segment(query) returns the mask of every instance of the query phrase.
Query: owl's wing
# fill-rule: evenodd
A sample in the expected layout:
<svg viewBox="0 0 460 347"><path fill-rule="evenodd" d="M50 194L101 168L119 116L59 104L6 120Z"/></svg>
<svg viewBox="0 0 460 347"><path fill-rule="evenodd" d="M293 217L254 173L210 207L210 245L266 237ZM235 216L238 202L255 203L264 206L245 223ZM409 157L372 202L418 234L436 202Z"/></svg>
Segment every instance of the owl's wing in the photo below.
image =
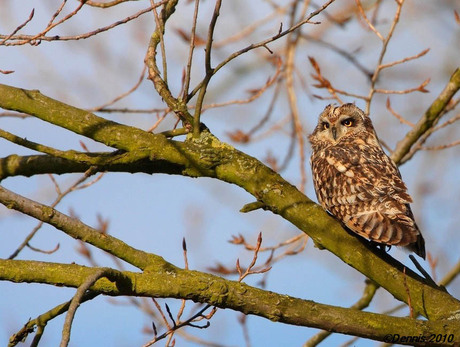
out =
<svg viewBox="0 0 460 347"><path fill-rule="evenodd" d="M411 244L418 244L423 241L419 230L415 223L409 204L412 200L396 166L386 154L379 148L366 148L366 153L358 149L354 150L348 146L326 150L316 164L323 177L319 181L315 178L315 187L317 191L318 198L323 206L344 223L348 228L357 233L376 242L393 245L407 246ZM421 245L415 249L417 254L424 256L424 249Z"/></svg>

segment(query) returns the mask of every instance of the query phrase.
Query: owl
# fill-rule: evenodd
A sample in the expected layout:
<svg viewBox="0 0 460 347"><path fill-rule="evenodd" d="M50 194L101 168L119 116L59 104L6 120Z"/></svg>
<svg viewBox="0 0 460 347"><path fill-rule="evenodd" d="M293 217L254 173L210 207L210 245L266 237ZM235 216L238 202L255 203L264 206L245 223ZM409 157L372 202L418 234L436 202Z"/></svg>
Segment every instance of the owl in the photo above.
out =
<svg viewBox="0 0 460 347"><path fill-rule="evenodd" d="M348 103L338 107L329 104L320 115L317 126L309 137L312 147L311 163L315 192L322 207L333 215L346 227L355 233L379 244L403 246L425 259L425 251L424 240L416 224L409 204L412 200L395 164L384 152L380 144L370 119L364 112L353 104Z"/></svg>

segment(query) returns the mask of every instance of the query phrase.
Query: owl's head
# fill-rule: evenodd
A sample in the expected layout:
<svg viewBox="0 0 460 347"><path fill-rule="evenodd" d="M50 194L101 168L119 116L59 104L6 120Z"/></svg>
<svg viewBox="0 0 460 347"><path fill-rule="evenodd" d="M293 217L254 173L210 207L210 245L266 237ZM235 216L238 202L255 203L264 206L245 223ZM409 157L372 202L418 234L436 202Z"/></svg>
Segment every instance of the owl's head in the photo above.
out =
<svg viewBox="0 0 460 347"><path fill-rule="evenodd" d="M318 123L312 134L308 137L313 146L325 146L334 145L347 139L353 139L362 134L366 134L375 137L375 133L370 119L363 111L353 104L349 103L340 106L328 105L322 113L320 114Z"/></svg>

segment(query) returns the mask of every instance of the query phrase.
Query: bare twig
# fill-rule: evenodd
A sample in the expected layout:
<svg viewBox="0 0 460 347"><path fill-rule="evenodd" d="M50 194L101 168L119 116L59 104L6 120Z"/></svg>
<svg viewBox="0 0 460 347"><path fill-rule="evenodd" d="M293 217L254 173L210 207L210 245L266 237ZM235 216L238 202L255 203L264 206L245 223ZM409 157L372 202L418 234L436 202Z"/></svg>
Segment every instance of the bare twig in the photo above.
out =
<svg viewBox="0 0 460 347"><path fill-rule="evenodd" d="M302 34L301 37L309 41L311 41L328 48L335 52L339 54L349 61L359 70L370 80L372 78L373 72L368 69L358 61L356 57L351 53L340 47L307 34Z"/></svg>
<svg viewBox="0 0 460 347"><path fill-rule="evenodd" d="M255 89L250 89L251 95L249 98L232 100L220 103L207 104L202 107L203 110L237 104L246 104L251 102L257 99L265 93L275 82L279 81L282 70L282 62L279 56L275 56L276 66L276 71L273 77L269 77L266 82L262 87ZM274 98L279 94L275 91Z"/></svg>
<svg viewBox="0 0 460 347"><path fill-rule="evenodd" d="M304 133L297 105L297 98L294 86L294 78L295 54L300 35L298 31L297 32L289 34L286 47L286 69L285 73L288 98L294 129L294 135L297 140L300 160L299 161L300 174L301 178L299 187L300 191L304 191L306 183L306 175ZM303 18L308 7L310 1L305 1L300 17ZM293 6L291 18L291 27L295 19L296 6Z"/></svg>
<svg viewBox="0 0 460 347"><path fill-rule="evenodd" d="M34 15L34 10L33 8L27 20L16 28L11 34L6 36L1 42L0 40L0 45L3 45L18 32L23 28L33 19ZM6 74L12 72L8 71L4 72L2 70L2 73Z"/></svg>
<svg viewBox="0 0 460 347"><path fill-rule="evenodd" d="M204 99L209 82L214 73L214 70L211 65L211 55L214 32L218 17L220 13L221 4L222 0L216 0L214 11L209 26L208 32L208 36L205 51L205 76L201 84L200 89L195 107L193 126L193 134L196 138L200 132L200 120Z"/></svg>
<svg viewBox="0 0 460 347"><path fill-rule="evenodd" d="M106 277L112 281L116 281L124 277L122 273L116 270L108 268L101 268L89 277L86 280L86 281L79 286L75 295L71 300L65 320L62 333L62 337L60 345L62 347L66 347L70 340L71 327L76 311L88 289L102 277Z"/></svg>
<svg viewBox="0 0 460 347"><path fill-rule="evenodd" d="M240 282L249 275L256 274L264 273L270 270L271 266L263 268L264 269L258 270L253 270L254 267L257 261L258 255L262 242L262 233L259 233L256 246L254 250L254 255L252 260L250 264L243 274L243 272L241 268L239 263L239 259L237 259L236 266L237 270L239 274L239 278L238 281Z"/></svg>
<svg viewBox="0 0 460 347"><path fill-rule="evenodd" d="M400 60L385 64L381 64L379 67L380 70L382 70L386 68L395 66L396 65L404 63L411 60L417 59L423 56L428 53L430 49L428 48L417 54L413 56L407 57Z"/></svg>
<svg viewBox="0 0 460 347"><path fill-rule="evenodd" d="M288 8L292 7L292 1L282 6L276 6L273 12L268 15L264 18L257 20L253 21L250 25L243 29L239 32L229 37L223 39L219 41L215 42L214 47L222 47L232 42L235 42L243 38L247 38L249 34L260 28L260 26L269 21L277 16L282 14L286 12Z"/></svg>
<svg viewBox="0 0 460 347"><path fill-rule="evenodd" d="M309 56L308 58L312 66L316 73L317 74L311 74L312 78L319 82L318 84L313 85L314 87L319 88L324 88L328 90L328 91L335 100L340 104L344 103L343 102L337 94L335 88L332 87L332 85L329 80L324 77L321 73L321 70L319 65L315 59L313 57Z"/></svg>
<svg viewBox="0 0 460 347"><path fill-rule="evenodd" d="M83 1L85 0L80 0L80 1L85 3L85 4L93 7L106 8L112 7L118 5L118 4L130 1L138 1L136 0L113 0L105 3L89 0Z"/></svg>
<svg viewBox="0 0 460 347"><path fill-rule="evenodd" d="M436 146L422 146L421 149L424 150L428 150L432 151L445 149L454 147L460 145L460 140L457 140L450 143L442 145Z"/></svg>
<svg viewBox="0 0 460 347"><path fill-rule="evenodd" d="M50 36L46 36L43 32L37 35L15 35L9 38L9 41L14 40L13 42L7 42L3 45L22 45L39 41L71 41L85 39L96 35L109 30L117 26L124 24L137 18L144 14L149 13L152 9L152 7L149 7L136 13L123 19L113 23L107 26L99 28L93 31L82 34L77 35L65 36L56 35ZM155 4L155 8L160 6L168 2L168 0L164 0ZM4 39L8 36L0 35L0 39Z"/></svg>
<svg viewBox="0 0 460 347"><path fill-rule="evenodd" d="M29 320L23 327L21 330L11 336L9 340L8 347L12 347L16 346L19 342L23 342L27 338L28 334L33 332L35 328L37 329L33 340L30 346L38 346L39 342L47 324L50 321L56 317L68 311L71 301L69 301L55 307L52 309L40 315L34 319ZM81 303L92 299L99 295L99 293L91 292L87 292L82 298L80 302Z"/></svg>
<svg viewBox="0 0 460 347"><path fill-rule="evenodd" d="M216 66L213 70L213 74L214 74L231 61L239 56L257 48L264 47L266 48L266 45L279 39L296 30L302 26L308 23L313 24L319 24L310 22L311 19L316 16L327 8L331 4L336 0L329 0L322 6L317 10L313 12L303 20L283 31L281 30L270 38L264 40L254 44L252 44L240 50L235 52L228 57ZM189 95L187 99L190 100L201 88L201 86L205 81L201 81Z"/></svg>
<svg viewBox="0 0 460 347"><path fill-rule="evenodd" d="M163 17L160 18L157 12L155 5L154 0L150 0L152 10L154 15L156 26L159 30L158 31L161 54L162 58L163 74L163 79L166 85L167 83L168 85L167 63L166 51L165 46L164 38L165 24Z"/></svg>
<svg viewBox="0 0 460 347"><path fill-rule="evenodd" d="M382 35L375 27L367 17L363 8L360 0L356 0L356 2L359 12L367 25L376 35L381 41L385 42L385 40Z"/></svg>
<svg viewBox="0 0 460 347"><path fill-rule="evenodd" d="M136 90L137 90L143 81L145 77L146 71L146 65L144 64L141 74L138 80L133 87L128 90L128 91L121 94L116 97L112 100L100 106L98 106L89 110L89 111L96 112L106 108L111 105L131 94Z"/></svg>
<svg viewBox="0 0 460 347"><path fill-rule="evenodd" d="M199 0L195 0L194 12L193 17L192 27L190 39L189 52L184 79L184 85L183 89L182 100L186 100L189 90L191 77L191 73L193 54L195 46L196 29L197 21L199 6Z"/></svg>
<svg viewBox="0 0 460 347"><path fill-rule="evenodd" d="M391 107L390 98L388 97L386 102L386 106L388 110L391 114L395 117L403 124L410 125L408 126L414 127L414 124L404 118L400 115Z"/></svg>
<svg viewBox="0 0 460 347"><path fill-rule="evenodd" d="M58 195L55 200L50 206L52 208L56 207L62 200L66 196L75 190L80 188L83 182L84 182L94 173L92 169L90 169L72 185L68 189L63 192L60 191L59 187L54 180L55 184ZM32 249L35 249L28 244L42 226L43 226L44 222L40 221L27 236L18 248L10 255L8 259L12 259L16 258L19 254L26 246ZM55 179L51 174L49 177L53 180ZM99 176L99 180L100 178L103 176ZM57 244L57 249L59 246Z"/></svg>
<svg viewBox="0 0 460 347"><path fill-rule="evenodd" d="M204 312L212 306L210 305L206 305L196 313L186 320L182 322L176 323L173 319L174 326L168 328L168 331L158 336L156 336L151 340L142 346L147 347L152 345L158 341L172 335L176 331L186 326L190 326L195 328L204 329L210 326L210 322L209 321L216 311L214 307L209 314L205 315ZM201 326L194 324L196 322L204 319L208 320L205 325ZM165 318L163 313L163 317Z"/></svg>
<svg viewBox="0 0 460 347"><path fill-rule="evenodd" d="M360 0L356 0L357 6L361 15L364 19L368 26L379 38L382 42L382 46L375 70L371 79L371 86L367 97L365 113L369 114L370 110L370 106L374 95L377 91L375 87L379 76L382 69L382 62L386 52L389 43L391 39L397 24L398 24L402 7L405 0L396 1L397 5L396 11L390 28L385 38L377 31L373 25L368 19L362 7ZM383 90L379 90L379 92L383 93Z"/></svg>
<svg viewBox="0 0 460 347"><path fill-rule="evenodd" d="M428 93L428 90L425 89L426 85L428 85L430 81L430 79L426 79L426 80L422 82L419 86L413 88L402 90L396 90L378 89L374 89L374 93L387 94L408 94L416 91L424 93Z"/></svg>

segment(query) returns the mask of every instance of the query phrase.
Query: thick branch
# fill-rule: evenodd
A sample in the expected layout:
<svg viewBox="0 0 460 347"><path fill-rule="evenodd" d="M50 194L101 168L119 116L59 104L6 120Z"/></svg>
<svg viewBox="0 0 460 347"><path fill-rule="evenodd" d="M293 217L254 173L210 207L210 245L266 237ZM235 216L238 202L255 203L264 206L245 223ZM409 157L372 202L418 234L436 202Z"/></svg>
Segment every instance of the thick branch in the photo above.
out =
<svg viewBox="0 0 460 347"><path fill-rule="evenodd" d="M21 176L29 177L39 174L46 174L51 173L55 174L76 173L84 172L93 166L94 172L106 172L144 173L151 174L155 173L182 174L183 166L160 159L151 161L148 155L145 151L131 151L117 154L113 153L91 153L85 154L86 158L84 162L77 160L78 156L74 156L70 152L67 159L45 155L35 155L25 156L11 155L4 158L0 158L0 180L8 177Z"/></svg>
<svg viewBox="0 0 460 347"><path fill-rule="evenodd" d="M365 241L349 234L319 206L314 203L275 172L254 158L247 155L220 141L206 131L202 132L199 138L180 142L166 139L165 136L148 133L138 129L102 119L92 114L55 101L40 94L11 87L0 85L0 107L32 114L42 119L115 147L135 151L145 151L152 162L165 161L177 167L177 172L186 176L203 177L212 177L237 185L250 193L268 209L288 220L310 236L319 247L326 248L347 263L388 291L397 299L407 303L407 287L411 294L411 303L414 311L430 319L441 319L450 317L460 310L460 302L439 288L433 288L417 275L407 269L404 275L402 265L383 252L378 252ZM22 204L11 201L8 205L16 204L11 208Z"/></svg>
<svg viewBox="0 0 460 347"><path fill-rule="evenodd" d="M76 219L65 215L52 208L21 196L10 191L0 186L0 200L2 204L9 208L14 209L51 225L64 232L74 238L83 241L108 252L113 255L141 269L154 266L162 263L161 257L156 256L136 249L115 238L100 232L88 226Z"/></svg>
<svg viewBox="0 0 460 347"><path fill-rule="evenodd" d="M456 343L460 341L460 326L457 321L426 321L395 317L321 304L263 290L235 281L226 280L217 276L195 271L179 269L163 260L165 264L162 268L171 270L147 271L143 273L122 272L124 280L114 283L105 278L99 279L89 290L113 296L125 295L129 296L168 297L187 299L216 306L259 316L278 322L295 325L322 328L331 331L384 341L385 335L397 333L414 336L436 334L454 334ZM0 279L18 282L57 283L64 286L77 288L89 278L102 269L90 268L74 264L57 264L32 261L0 260Z"/></svg>

